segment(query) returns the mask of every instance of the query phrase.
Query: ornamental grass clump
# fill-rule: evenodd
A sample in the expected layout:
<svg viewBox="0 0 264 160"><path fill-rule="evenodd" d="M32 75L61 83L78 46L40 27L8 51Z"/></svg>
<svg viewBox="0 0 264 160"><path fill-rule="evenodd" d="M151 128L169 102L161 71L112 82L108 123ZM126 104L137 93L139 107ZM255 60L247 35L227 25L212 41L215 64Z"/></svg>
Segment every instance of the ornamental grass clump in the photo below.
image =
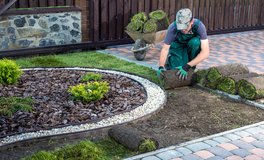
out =
<svg viewBox="0 0 264 160"><path fill-rule="evenodd" d="M33 100L32 98L28 98L10 97L0 97L0 116L12 116L15 112L20 111L31 112L32 110Z"/></svg>
<svg viewBox="0 0 264 160"><path fill-rule="evenodd" d="M75 86L71 86L68 90L69 93L73 96L74 100L80 100L80 101L88 103L89 102L99 100L103 98L105 94L109 91L109 84L106 82L100 82L94 81L96 82L91 82L84 84L79 84Z"/></svg>
<svg viewBox="0 0 264 160"><path fill-rule="evenodd" d="M2 59L1 61L0 59L0 84L9 85L11 85L17 83L18 80L22 74L23 73L19 66L18 66L14 61L6 59Z"/></svg>
<svg viewBox="0 0 264 160"><path fill-rule="evenodd" d="M97 81L101 81L103 76L100 74L92 73L88 73L86 74L83 76L82 76L80 81L82 82Z"/></svg>

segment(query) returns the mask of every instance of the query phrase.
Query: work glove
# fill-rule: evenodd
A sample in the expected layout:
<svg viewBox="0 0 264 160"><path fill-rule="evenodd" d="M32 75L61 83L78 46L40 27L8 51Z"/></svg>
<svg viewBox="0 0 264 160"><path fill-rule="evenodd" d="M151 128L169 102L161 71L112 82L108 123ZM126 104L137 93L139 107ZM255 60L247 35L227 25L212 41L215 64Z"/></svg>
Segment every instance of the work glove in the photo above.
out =
<svg viewBox="0 0 264 160"><path fill-rule="evenodd" d="M191 67L190 65L186 64L183 66L176 67L178 70L179 71L175 74L180 77L178 78L181 80L186 80L188 77L188 72Z"/></svg>
<svg viewBox="0 0 264 160"><path fill-rule="evenodd" d="M165 69L163 66L160 66L157 71L157 74L158 78L162 78L160 77L164 75L163 74L162 72L166 70Z"/></svg>

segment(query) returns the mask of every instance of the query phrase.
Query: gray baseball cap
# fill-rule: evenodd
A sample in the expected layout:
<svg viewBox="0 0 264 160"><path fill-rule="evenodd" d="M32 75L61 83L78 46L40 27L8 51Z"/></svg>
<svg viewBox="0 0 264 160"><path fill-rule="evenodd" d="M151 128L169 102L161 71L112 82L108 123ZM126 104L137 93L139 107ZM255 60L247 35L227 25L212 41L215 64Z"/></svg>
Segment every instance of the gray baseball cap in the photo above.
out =
<svg viewBox="0 0 264 160"><path fill-rule="evenodd" d="M186 8L179 10L176 15L176 22L177 28L178 30L182 30L187 29L189 25L192 18L192 11L190 9Z"/></svg>

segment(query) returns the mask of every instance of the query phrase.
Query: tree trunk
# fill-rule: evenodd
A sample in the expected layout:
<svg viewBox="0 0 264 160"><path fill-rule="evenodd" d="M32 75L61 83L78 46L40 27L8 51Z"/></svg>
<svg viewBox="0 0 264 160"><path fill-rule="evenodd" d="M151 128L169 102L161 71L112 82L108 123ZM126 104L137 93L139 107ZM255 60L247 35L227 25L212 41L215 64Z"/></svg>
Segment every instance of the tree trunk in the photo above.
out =
<svg viewBox="0 0 264 160"><path fill-rule="evenodd" d="M153 138L141 132L134 128L121 126L115 126L111 128L108 133L110 137L127 148L134 151L138 151L143 143L147 140L154 142L155 148L156 150L158 147L158 142Z"/></svg>

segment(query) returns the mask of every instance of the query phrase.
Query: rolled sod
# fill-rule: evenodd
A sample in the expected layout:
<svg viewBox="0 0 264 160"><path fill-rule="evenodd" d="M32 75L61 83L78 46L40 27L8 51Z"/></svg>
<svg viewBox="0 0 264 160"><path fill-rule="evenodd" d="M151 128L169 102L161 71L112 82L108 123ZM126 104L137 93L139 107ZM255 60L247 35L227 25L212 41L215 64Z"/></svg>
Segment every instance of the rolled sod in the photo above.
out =
<svg viewBox="0 0 264 160"><path fill-rule="evenodd" d="M140 20L134 20L136 21L132 21L127 25L126 29L131 32L140 32L140 34L143 30L144 22Z"/></svg>
<svg viewBox="0 0 264 160"><path fill-rule="evenodd" d="M158 31L163 30L168 28L169 24L169 20L166 13L162 10L155 10L157 11L153 11L149 13L150 20L151 19L152 19L156 20L158 25L158 29L157 29Z"/></svg>
<svg viewBox="0 0 264 160"><path fill-rule="evenodd" d="M208 72L208 70L200 70L196 71L193 75L192 79L192 83L196 84L195 83L199 84L203 86L205 86L206 82L207 84L206 80L206 76Z"/></svg>
<svg viewBox="0 0 264 160"><path fill-rule="evenodd" d="M249 72L249 70L247 66L240 63L233 63L231 64L223 65L215 67L216 69L217 67L217 69L222 76L229 76L233 75L248 74Z"/></svg>
<svg viewBox="0 0 264 160"><path fill-rule="evenodd" d="M212 83L217 81L218 80L222 77L222 75L216 67L212 67L211 69L210 67L206 76L206 78L208 82L208 83Z"/></svg>
<svg viewBox="0 0 264 160"><path fill-rule="evenodd" d="M144 25L143 32L144 33L152 33L156 32L158 28L157 21L153 19L148 20Z"/></svg>
<svg viewBox="0 0 264 160"><path fill-rule="evenodd" d="M133 22L134 21L139 21L137 20L145 22L148 20L147 14L144 12L140 12L136 14L132 17L131 21Z"/></svg>
<svg viewBox="0 0 264 160"><path fill-rule="evenodd" d="M243 98L251 100L255 100L257 99L264 98L264 76L258 76L260 77L255 77L245 78L238 81L237 86L238 90L238 94Z"/></svg>
<svg viewBox="0 0 264 160"><path fill-rule="evenodd" d="M154 138L149 136L144 133L139 131L136 129L131 127L121 126L114 126L109 130L108 135L116 141L125 147L133 151L148 152L157 149L159 144L158 143Z"/></svg>
<svg viewBox="0 0 264 160"><path fill-rule="evenodd" d="M235 80L230 77L222 77L219 81L216 87L217 90L218 88L218 90L226 92L230 94L236 94L236 84Z"/></svg>

